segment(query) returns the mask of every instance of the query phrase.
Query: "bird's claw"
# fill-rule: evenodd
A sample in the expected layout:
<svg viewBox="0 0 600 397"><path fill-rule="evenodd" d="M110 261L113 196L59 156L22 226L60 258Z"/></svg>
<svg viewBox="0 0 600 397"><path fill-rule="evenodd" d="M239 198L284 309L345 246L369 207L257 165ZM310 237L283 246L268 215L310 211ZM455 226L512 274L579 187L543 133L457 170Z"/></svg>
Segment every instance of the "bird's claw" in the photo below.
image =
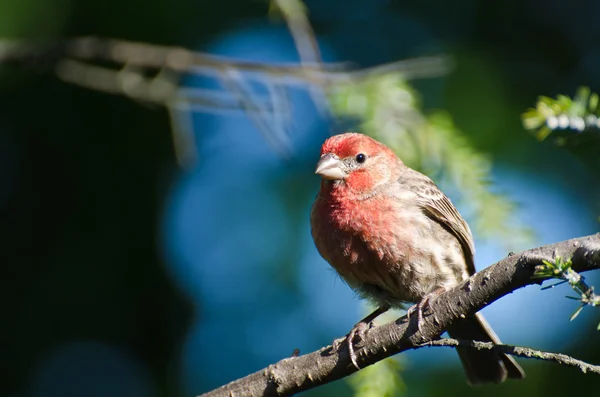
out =
<svg viewBox="0 0 600 397"><path fill-rule="evenodd" d="M355 338L363 340L369 328L372 326L374 319L389 310L390 306L386 304L378 308L355 325L346 337L342 339L334 341L332 348L334 352L338 351L341 344L345 342L348 348L349 355L353 365L358 369L360 369L357 361L357 357L355 352L353 343Z"/></svg>
<svg viewBox="0 0 600 397"><path fill-rule="evenodd" d="M358 369L361 367L358 365L356 353L354 349L354 340L357 339L358 341L363 340L365 336L367 331L372 324L364 322L359 322L354 326L345 338L336 340L333 343L332 348L334 352L338 352L342 344L346 344L352 364Z"/></svg>
<svg viewBox="0 0 600 397"><path fill-rule="evenodd" d="M360 368L357 362L357 358L356 354L354 350L354 345L353 343L356 336L359 341L363 339L367 331L370 327L370 323L360 322L354 326L350 332L347 337L347 341L349 354L351 361L356 368L360 370Z"/></svg>
<svg viewBox="0 0 600 397"><path fill-rule="evenodd" d="M409 322L412 315L416 310L417 316L417 328L420 333L421 331L421 327L423 320L423 310L429 308L429 296L427 295L419 302L408 309L406 315Z"/></svg>
<svg viewBox="0 0 600 397"><path fill-rule="evenodd" d="M423 322L423 311L431 308L430 304L431 300L447 290L445 287L440 287L434 291L427 294L422 298L420 302L410 307L407 311L406 315L409 322L412 314L416 311L417 313L417 328L420 333L422 331L421 327Z"/></svg>

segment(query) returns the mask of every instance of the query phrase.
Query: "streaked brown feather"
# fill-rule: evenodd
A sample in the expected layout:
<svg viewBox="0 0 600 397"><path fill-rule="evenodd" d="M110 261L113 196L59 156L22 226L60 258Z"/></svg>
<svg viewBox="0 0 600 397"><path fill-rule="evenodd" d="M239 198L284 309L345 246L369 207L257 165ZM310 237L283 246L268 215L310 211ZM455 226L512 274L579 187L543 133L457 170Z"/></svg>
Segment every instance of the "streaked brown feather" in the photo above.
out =
<svg viewBox="0 0 600 397"><path fill-rule="evenodd" d="M437 186L430 178L409 168L407 168L400 178L402 183L406 184L407 180L411 180L412 191L416 194L418 203L428 217L439 223L456 237L463 248L465 260L469 274L475 274L474 258L475 250L474 243L471 231L468 225L459 213L450 200ZM420 189L415 189L416 185ZM412 183L418 181L420 183Z"/></svg>

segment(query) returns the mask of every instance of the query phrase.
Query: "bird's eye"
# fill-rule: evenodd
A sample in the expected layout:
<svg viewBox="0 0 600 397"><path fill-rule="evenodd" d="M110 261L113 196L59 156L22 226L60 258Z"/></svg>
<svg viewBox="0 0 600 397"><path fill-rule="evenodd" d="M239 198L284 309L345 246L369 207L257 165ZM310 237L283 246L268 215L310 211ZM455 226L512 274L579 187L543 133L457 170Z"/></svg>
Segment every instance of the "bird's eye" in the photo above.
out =
<svg viewBox="0 0 600 397"><path fill-rule="evenodd" d="M359 153L355 158L358 163L364 163L364 162L366 159L366 155L362 153Z"/></svg>

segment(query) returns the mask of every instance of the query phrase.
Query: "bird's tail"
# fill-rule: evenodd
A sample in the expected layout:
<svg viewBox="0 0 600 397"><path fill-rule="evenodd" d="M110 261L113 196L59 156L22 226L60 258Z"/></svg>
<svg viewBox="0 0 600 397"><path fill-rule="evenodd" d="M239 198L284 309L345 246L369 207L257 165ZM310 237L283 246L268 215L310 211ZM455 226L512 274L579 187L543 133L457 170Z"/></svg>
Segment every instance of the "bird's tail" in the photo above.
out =
<svg viewBox="0 0 600 397"><path fill-rule="evenodd" d="M525 375L524 371L513 358L505 354L490 350L478 350L474 348L464 347L457 347L457 351L465 371L468 381L472 385L479 385L487 383L502 383L506 378L519 379L523 379ZM458 321L446 330L452 338L485 342L502 343L481 314L477 313L475 315Z"/></svg>

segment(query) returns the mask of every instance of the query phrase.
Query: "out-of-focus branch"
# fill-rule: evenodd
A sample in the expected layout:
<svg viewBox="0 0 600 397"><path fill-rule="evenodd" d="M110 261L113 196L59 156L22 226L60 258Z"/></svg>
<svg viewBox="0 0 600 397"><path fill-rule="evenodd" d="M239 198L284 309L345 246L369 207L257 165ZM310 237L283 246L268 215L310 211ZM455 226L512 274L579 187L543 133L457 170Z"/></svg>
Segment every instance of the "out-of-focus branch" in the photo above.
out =
<svg viewBox="0 0 600 397"><path fill-rule="evenodd" d="M452 322L476 312L505 295L527 285L542 283L543 280L535 276L537 266L557 257L571 258L572 266L575 271L582 272L600 268L600 234L595 234L533 249L512 255L477 273L430 302L430 310L421 323L420 330L404 316L394 322L375 327L368 331L357 350L359 366L363 368L405 350L418 348L438 338ZM347 349L334 352L330 345L317 351L297 357L286 358L268 367L202 395L202 397L249 396L288 396L347 376L357 371L350 360ZM552 360L564 359L565 363L570 360L564 357L537 355L536 358ZM476 348L486 348L485 344ZM594 366L584 367L591 370ZM522 351L525 357L528 352Z"/></svg>
<svg viewBox="0 0 600 397"><path fill-rule="evenodd" d="M315 35L307 17L307 10L304 4L299 0L273 0L285 19L293 38L301 60L301 64L306 65L314 64L318 68L320 68L321 60L320 52Z"/></svg>
<svg viewBox="0 0 600 397"><path fill-rule="evenodd" d="M0 63L22 63L32 62L44 64L64 58L70 58L86 61L105 61L117 64L156 70L167 69L180 73L211 75L217 77L224 69L234 69L246 73L257 73L267 75L272 79L282 79L288 84L320 84L329 79L336 81L351 81L369 76L394 72L402 73L406 79L413 79L440 76L449 71L449 59L443 56L418 58L393 62L362 70L350 70L350 64L275 64L247 61L189 50L181 47L173 47L113 39L106 39L94 37L84 37L67 40L57 43L5 40L0 42Z"/></svg>
<svg viewBox="0 0 600 397"><path fill-rule="evenodd" d="M303 86L310 90L317 108L325 114L330 110L326 92L336 84L343 84L390 73L401 73L405 79L439 76L449 69L449 61L442 56L399 61L355 71L347 64L322 64L319 48L302 3L297 0L274 0L288 24L301 58L300 64L270 64L217 56L183 48L92 37L75 38L54 42L0 40L0 63L17 63L42 68L53 67L58 77L66 82L90 89L129 97L133 99L165 106L171 117L176 116L181 119L183 110L190 112L197 110L217 113L225 111L244 111L270 146L284 158L290 158L292 151L288 132L290 128L289 117L276 113L283 109L292 110L287 90L291 86ZM188 121L171 120L176 153L181 165L190 167L195 157L193 125ZM181 77L197 75L215 78L222 82L223 89L204 90L181 86ZM267 93L250 89L257 84L268 88Z"/></svg>
<svg viewBox="0 0 600 397"><path fill-rule="evenodd" d="M270 111L256 112L250 111L254 106L256 99L250 88L245 85L242 76L236 70L232 69L222 73L221 80L223 86L236 96L240 107L245 110L250 119L262 134L265 139L270 146L286 159L290 157L290 148L285 129L285 125L280 125L273 121L278 117L283 115ZM287 100L277 94L272 93L271 95L273 106L277 106L279 102L287 102Z"/></svg>
<svg viewBox="0 0 600 397"><path fill-rule="evenodd" d="M287 24L289 30L294 40L296 48L300 57L301 65L315 65L317 72L322 72L322 60L321 55L315 34L309 21L307 16L308 10L301 0L273 0L273 2L282 14ZM313 101L317 104L317 108L325 115L328 108L326 104L326 94L328 82L325 77L320 85L311 85L310 90Z"/></svg>

